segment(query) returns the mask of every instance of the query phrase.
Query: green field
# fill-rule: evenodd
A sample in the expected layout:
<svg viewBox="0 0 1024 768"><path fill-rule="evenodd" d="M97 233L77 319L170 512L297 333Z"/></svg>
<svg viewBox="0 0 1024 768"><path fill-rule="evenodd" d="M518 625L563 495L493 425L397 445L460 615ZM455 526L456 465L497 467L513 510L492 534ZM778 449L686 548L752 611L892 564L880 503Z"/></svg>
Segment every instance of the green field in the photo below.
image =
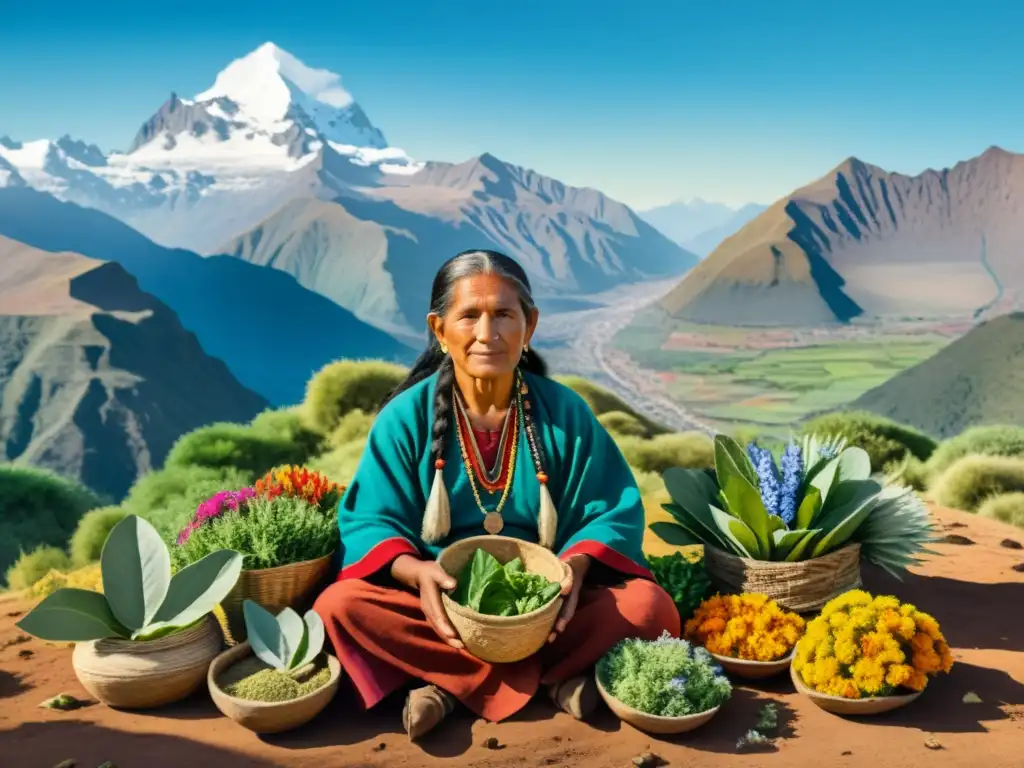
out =
<svg viewBox="0 0 1024 768"><path fill-rule="evenodd" d="M837 327L829 331L792 329L749 329L668 323L664 318L648 312L616 336L615 346L628 353L643 368L661 374L668 395L705 421L720 428L755 427L769 434L786 435L791 427L811 414L843 406L901 371L932 356L952 340L944 334L903 327ZM778 341L791 335L789 342Z"/></svg>

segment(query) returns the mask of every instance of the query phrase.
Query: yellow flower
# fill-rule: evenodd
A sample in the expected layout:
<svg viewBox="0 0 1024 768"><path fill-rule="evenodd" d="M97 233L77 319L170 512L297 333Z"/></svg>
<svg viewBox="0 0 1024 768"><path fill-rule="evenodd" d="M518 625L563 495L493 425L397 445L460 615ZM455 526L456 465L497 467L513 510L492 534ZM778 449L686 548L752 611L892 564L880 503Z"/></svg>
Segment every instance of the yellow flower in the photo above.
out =
<svg viewBox="0 0 1024 768"><path fill-rule="evenodd" d="M704 601L684 627L684 637L707 648L711 653L750 660L769 661L786 656L801 638L806 625L801 616L784 611L775 603L762 594L745 594L741 595L716 595Z"/></svg>

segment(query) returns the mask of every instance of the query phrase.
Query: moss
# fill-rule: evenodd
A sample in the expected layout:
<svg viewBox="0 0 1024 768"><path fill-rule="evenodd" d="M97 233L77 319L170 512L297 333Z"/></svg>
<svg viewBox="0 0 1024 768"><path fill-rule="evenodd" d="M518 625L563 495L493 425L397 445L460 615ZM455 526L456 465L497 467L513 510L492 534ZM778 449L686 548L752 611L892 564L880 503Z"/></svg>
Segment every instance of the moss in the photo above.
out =
<svg viewBox="0 0 1024 768"><path fill-rule="evenodd" d="M292 700L316 691L330 681L331 675L329 667L325 666L303 681L299 682L286 673L273 669L262 669L226 686L225 690L229 695L246 700L265 702L283 702Z"/></svg>

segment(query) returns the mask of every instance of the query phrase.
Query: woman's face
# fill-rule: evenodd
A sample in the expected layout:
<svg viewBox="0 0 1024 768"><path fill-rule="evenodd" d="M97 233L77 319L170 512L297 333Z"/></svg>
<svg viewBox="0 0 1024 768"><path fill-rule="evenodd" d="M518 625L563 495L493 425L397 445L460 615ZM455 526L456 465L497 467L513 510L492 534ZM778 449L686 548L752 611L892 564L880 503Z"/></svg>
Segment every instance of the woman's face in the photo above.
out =
<svg viewBox="0 0 1024 768"><path fill-rule="evenodd" d="M537 311L526 316L514 287L498 275L485 274L461 279L454 287L453 300L446 316L429 315L428 321L439 343L446 346L455 366L472 377L480 379L493 379L512 373L518 364L525 345L530 343L537 321Z"/></svg>

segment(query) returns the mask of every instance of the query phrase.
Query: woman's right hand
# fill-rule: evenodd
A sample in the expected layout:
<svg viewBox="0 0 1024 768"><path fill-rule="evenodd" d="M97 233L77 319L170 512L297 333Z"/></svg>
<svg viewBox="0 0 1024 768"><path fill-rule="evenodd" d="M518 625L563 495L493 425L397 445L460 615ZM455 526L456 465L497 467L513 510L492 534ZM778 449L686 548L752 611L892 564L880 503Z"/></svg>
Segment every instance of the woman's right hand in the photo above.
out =
<svg viewBox="0 0 1024 768"><path fill-rule="evenodd" d="M441 591L451 591L458 583L442 569L436 561L423 561L409 555L402 555L393 562L392 574L400 583L419 592L423 612L427 620L441 639L453 648L460 649L465 648L448 618L441 600Z"/></svg>

